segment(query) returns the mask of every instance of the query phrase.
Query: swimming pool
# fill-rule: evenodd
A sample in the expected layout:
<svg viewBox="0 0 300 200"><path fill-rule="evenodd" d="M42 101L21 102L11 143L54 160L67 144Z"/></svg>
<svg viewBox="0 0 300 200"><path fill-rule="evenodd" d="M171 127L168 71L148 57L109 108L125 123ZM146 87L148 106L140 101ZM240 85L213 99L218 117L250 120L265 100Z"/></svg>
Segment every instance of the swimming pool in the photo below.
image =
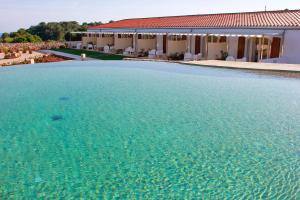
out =
<svg viewBox="0 0 300 200"><path fill-rule="evenodd" d="M0 198L26 199L47 198L126 199L257 199L286 199L300 198L300 79L266 75L235 70L195 67L176 64L121 61L91 61L87 62L68 62L0 68Z"/></svg>

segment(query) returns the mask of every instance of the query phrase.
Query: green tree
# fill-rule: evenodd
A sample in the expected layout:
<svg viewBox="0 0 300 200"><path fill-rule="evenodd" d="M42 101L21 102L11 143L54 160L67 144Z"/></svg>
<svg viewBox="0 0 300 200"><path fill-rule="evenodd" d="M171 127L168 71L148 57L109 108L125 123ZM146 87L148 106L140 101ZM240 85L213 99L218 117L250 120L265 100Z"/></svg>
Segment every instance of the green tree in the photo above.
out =
<svg viewBox="0 0 300 200"><path fill-rule="evenodd" d="M6 43L11 43L15 40L14 39L10 37L7 37L1 40L3 41L1 42Z"/></svg>
<svg viewBox="0 0 300 200"><path fill-rule="evenodd" d="M32 34L40 36L44 41L49 40L61 41L65 41L68 37L67 37L70 32L85 31L86 31L85 25L81 25L77 22L75 21L71 21L69 22L52 22L48 23L42 22L39 24L35 26L31 26L27 31Z"/></svg>
<svg viewBox="0 0 300 200"><path fill-rule="evenodd" d="M71 34L71 32L82 32L87 31L88 27L98 25L103 23L101 22L94 22L86 23L79 24L78 22L74 21L68 21L66 22L52 22L48 23L42 22L37 25L33 26L26 30L24 29L20 29L16 32L8 33L4 33L1 37L1 41L4 42L36 42L53 40L56 41L77 40L81 40L81 35L79 34Z"/></svg>
<svg viewBox="0 0 300 200"><path fill-rule="evenodd" d="M24 29L20 29L16 32L14 32L7 34L9 33L4 33L1 37L1 41L5 43L22 43L29 42L33 43L40 42L42 41L40 37L35 35L33 35L29 33Z"/></svg>
<svg viewBox="0 0 300 200"><path fill-rule="evenodd" d="M5 33L7 32L3 33L0 39L0 43L1 42L7 43L7 41L11 41L12 39L10 37L9 33Z"/></svg>

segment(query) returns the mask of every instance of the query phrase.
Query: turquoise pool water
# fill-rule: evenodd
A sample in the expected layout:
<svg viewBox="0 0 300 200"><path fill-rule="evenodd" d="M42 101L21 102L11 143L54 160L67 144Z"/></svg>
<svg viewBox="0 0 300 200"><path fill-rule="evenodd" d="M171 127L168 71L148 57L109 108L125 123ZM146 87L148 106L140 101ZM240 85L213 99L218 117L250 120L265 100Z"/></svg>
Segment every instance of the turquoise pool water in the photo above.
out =
<svg viewBox="0 0 300 200"><path fill-rule="evenodd" d="M137 62L108 62L95 61L91 62L70 62L0 68L0 199L87 199L300 199L300 79L221 69L194 67L176 64Z"/></svg>

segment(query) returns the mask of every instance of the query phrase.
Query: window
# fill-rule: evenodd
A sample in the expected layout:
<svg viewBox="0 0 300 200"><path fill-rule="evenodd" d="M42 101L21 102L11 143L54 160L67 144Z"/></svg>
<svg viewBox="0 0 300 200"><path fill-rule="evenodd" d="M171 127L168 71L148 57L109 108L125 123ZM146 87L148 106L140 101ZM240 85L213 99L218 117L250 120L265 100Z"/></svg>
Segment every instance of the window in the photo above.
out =
<svg viewBox="0 0 300 200"><path fill-rule="evenodd" d="M187 40L187 36L185 35L172 35L168 37L169 40L174 41L180 41Z"/></svg>
<svg viewBox="0 0 300 200"><path fill-rule="evenodd" d="M133 38L133 35L131 34L118 34L118 38L121 38L119 39L124 38Z"/></svg>
<svg viewBox="0 0 300 200"><path fill-rule="evenodd" d="M113 35L111 34L102 34L101 36L102 38L113 37Z"/></svg>
<svg viewBox="0 0 300 200"><path fill-rule="evenodd" d="M226 36L221 36L219 40L220 43L226 43L227 39Z"/></svg>
<svg viewBox="0 0 300 200"><path fill-rule="evenodd" d="M208 43L217 43L218 41L218 37L216 36L208 36Z"/></svg>
<svg viewBox="0 0 300 200"><path fill-rule="evenodd" d="M268 38L264 38L264 43L263 41L264 45L268 45L269 43L269 39Z"/></svg>
<svg viewBox="0 0 300 200"><path fill-rule="evenodd" d="M139 34L138 37L138 39L144 39L145 40L150 39L154 39L157 37L154 35L147 35Z"/></svg>
<svg viewBox="0 0 300 200"><path fill-rule="evenodd" d="M256 38L256 44L259 44L261 40L261 44L268 45L269 43L269 39L267 38Z"/></svg>
<svg viewBox="0 0 300 200"><path fill-rule="evenodd" d="M259 38L256 37L255 40L255 44L258 45L259 43Z"/></svg>

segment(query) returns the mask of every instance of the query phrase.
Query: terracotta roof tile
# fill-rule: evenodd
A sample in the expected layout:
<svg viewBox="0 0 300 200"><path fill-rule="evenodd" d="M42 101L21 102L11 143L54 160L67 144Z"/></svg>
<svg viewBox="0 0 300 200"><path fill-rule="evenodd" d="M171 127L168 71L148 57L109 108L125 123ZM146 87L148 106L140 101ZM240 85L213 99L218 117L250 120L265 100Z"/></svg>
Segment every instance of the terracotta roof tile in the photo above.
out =
<svg viewBox="0 0 300 200"><path fill-rule="evenodd" d="M268 27L272 28L281 27L295 27L300 28L300 10L283 10L279 11L273 11L251 12L239 13L217 14L200 15L180 16L163 17L147 18L127 19L114 22L91 27L88 29L115 28L186 28L195 28L199 27L210 28L214 28L245 27Z"/></svg>

